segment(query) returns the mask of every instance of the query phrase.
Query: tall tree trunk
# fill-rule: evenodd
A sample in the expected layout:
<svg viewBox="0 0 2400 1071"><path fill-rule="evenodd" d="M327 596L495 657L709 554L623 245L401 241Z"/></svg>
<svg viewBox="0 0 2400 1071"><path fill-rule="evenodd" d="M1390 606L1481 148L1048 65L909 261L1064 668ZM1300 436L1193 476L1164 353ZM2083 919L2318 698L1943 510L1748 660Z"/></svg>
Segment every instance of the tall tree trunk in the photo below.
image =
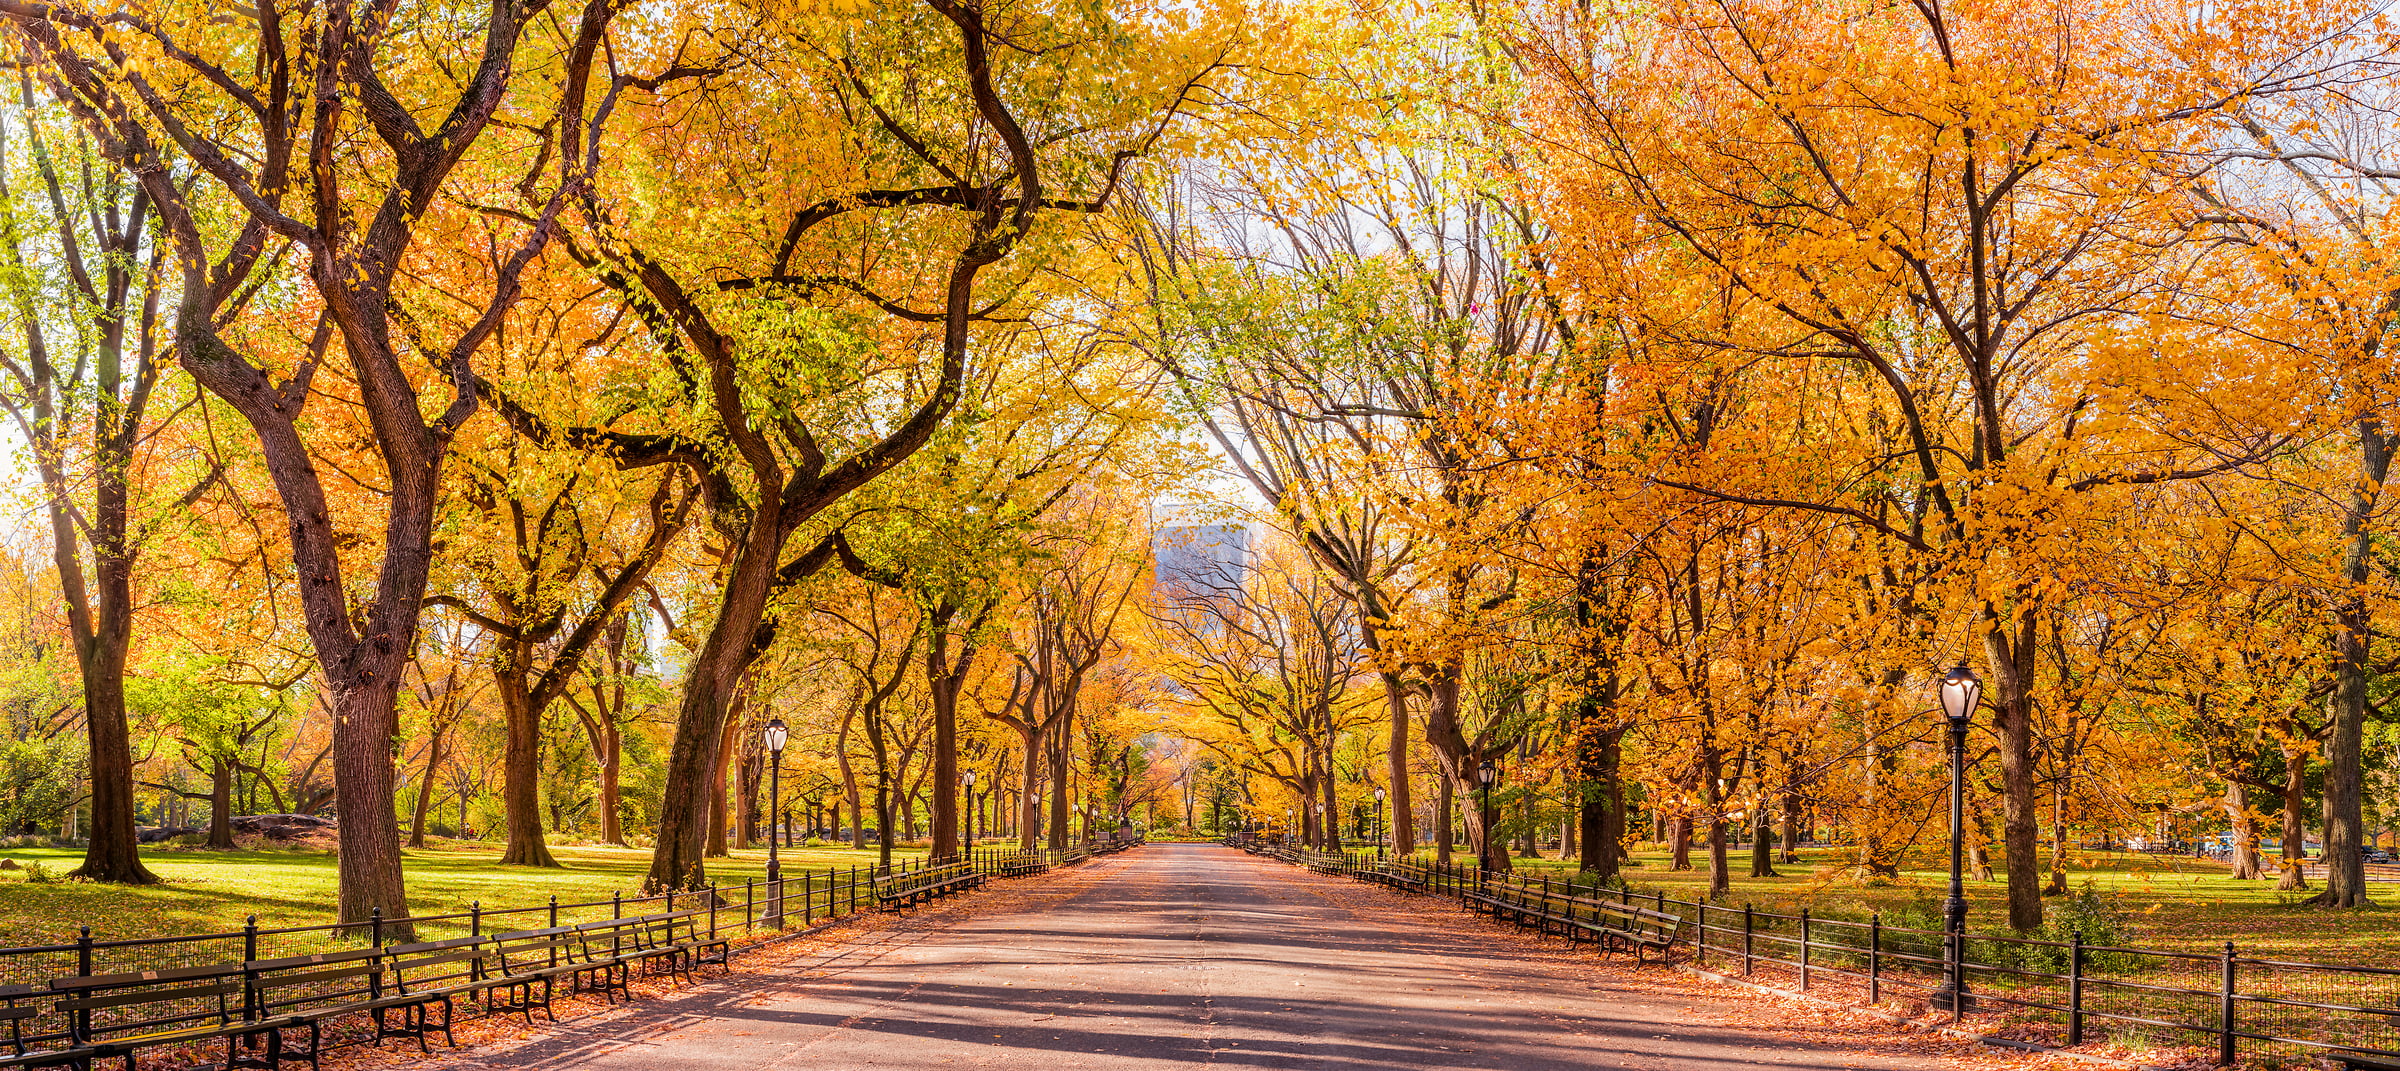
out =
<svg viewBox="0 0 2400 1071"><path fill-rule="evenodd" d="M2373 610L2367 595L2373 564L2373 519L2381 489L2389 474L2393 441L2372 411L2356 420L2362 477L2350 489L2343 521L2342 588L2336 593L2331 644L2333 687L2327 698L2328 714L2323 792L2323 852L2327 886L2310 901L2320 906L2351 908L2369 905L2365 879L2362 750L2369 703L2370 640L2374 633Z"/></svg>
<svg viewBox="0 0 2400 1071"><path fill-rule="evenodd" d="M1392 822L1390 832L1394 855L1404 858L1413 854L1416 848L1414 822L1407 819L1412 813L1411 797L1412 787L1410 763L1410 718L1406 680L1397 673L1379 673L1384 690L1387 710L1386 757L1387 803L1397 820Z"/></svg>
<svg viewBox="0 0 2400 1071"><path fill-rule="evenodd" d="M1670 818L1668 824L1668 837L1671 847L1671 870L1684 871L1693 869L1690 853L1692 841L1692 819L1689 815L1678 813Z"/></svg>
<svg viewBox="0 0 2400 1071"><path fill-rule="evenodd" d="M2306 782L2306 765L2311 750L2303 741L2291 740L2283 744L2284 776L2280 792L2282 804L2278 890L2297 890L2309 887L2305 876ZM2325 853L2330 864L2332 852L2328 849Z"/></svg>
<svg viewBox="0 0 2400 1071"><path fill-rule="evenodd" d="M229 759L221 755L211 757L211 815L206 846L211 849L228 850L236 848L231 820L233 816L233 789L234 767Z"/></svg>
<svg viewBox="0 0 2400 1071"><path fill-rule="evenodd" d="M1710 861L1709 876L1709 896L1712 901L1722 899L1730 892L1730 878L1728 852L1727 823L1721 818L1712 818L1707 827L1707 843Z"/></svg>
<svg viewBox="0 0 2400 1071"><path fill-rule="evenodd" d="M1436 860L1444 864L1450 863L1455 849L1454 832L1456 824L1457 800L1452 781L1446 776L1437 774L1435 779L1438 816L1436 827Z"/></svg>
<svg viewBox="0 0 2400 1071"><path fill-rule="evenodd" d="M1752 815L1752 835L1750 877L1768 877L1779 876L1773 865L1777 843L1772 818L1772 811L1762 799Z"/></svg>
<svg viewBox="0 0 2400 1071"><path fill-rule="evenodd" d="M540 807L541 749L540 714L532 709L533 701L528 684L535 645L520 640L504 641L505 651L494 663L494 679L503 710L506 737L502 781L507 846L500 861L502 865L556 867L560 865L548 849Z"/></svg>
<svg viewBox="0 0 2400 1071"><path fill-rule="evenodd" d="M1024 776L1020 779L1016 834L1022 851L1036 848L1041 809L1041 796L1036 772L1046 767L1043 757L1042 736L1037 726L1029 722L1019 727L1024 759Z"/></svg>
<svg viewBox="0 0 2400 1071"><path fill-rule="evenodd" d="M428 757L419 781L417 796L413 808L411 829L407 847L421 850L426 848L425 835L427 819L437 783L438 770L445 756L449 725L435 726L428 743Z"/></svg>
<svg viewBox="0 0 2400 1071"><path fill-rule="evenodd" d="M2230 849L2231 876L2236 879L2253 880L2263 877L2255 815L2247 805L2246 790L2242 784L2228 781L2223 803L2232 830L2233 842Z"/></svg>
<svg viewBox="0 0 2400 1071"><path fill-rule="evenodd" d="M1999 753L2004 810L2003 843L2007 873L2009 926L2018 932L2029 932L2041 926L2044 910L2041 894L2041 865L2038 840L2039 806L2036 798L2038 771L2035 763L2032 684L2037 622L2033 608L2018 609L2012 618L1988 618L1985 631L1985 648L1994 677L1992 703Z"/></svg>
<svg viewBox="0 0 2400 1071"><path fill-rule="evenodd" d="M1071 748L1069 742L1072 738L1074 713L1071 709L1059 717L1050 733L1052 737L1049 759L1051 788L1049 846L1053 848L1064 848L1070 845L1073 831L1071 826L1072 790Z"/></svg>
<svg viewBox="0 0 2400 1071"><path fill-rule="evenodd" d="M1808 832L1804 827L1803 801L1797 786L1786 790L1782 796L1782 823L1781 852L1782 862L1797 864L1800 860L1798 847L1807 840Z"/></svg>

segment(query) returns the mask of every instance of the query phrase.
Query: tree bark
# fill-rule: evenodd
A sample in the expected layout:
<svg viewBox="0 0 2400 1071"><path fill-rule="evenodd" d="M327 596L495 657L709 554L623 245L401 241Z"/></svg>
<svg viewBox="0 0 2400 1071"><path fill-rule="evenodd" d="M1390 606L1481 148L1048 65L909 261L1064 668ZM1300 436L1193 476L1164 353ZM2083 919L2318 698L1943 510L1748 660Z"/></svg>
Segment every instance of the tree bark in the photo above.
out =
<svg viewBox="0 0 2400 1071"><path fill-rule="evenodd" d="M2277 890L2299 890L2309 887L2305 876L2306 768L2311 749L2303 741L2291 740L2283 743L2284 775L2280 788L2281 808L2281 843ZM2326 854L2330 863L2331 852L2327 849Z"/></svg>
<svg viewBox="0 0 2400 1071"><path fill-rule="evenodd" d="M2255 816L2248 807L2245 787L2237 782L2228 782L2222 804L2227 814L2233 838L2230 850L2231 878L2255 881L2263 876Z"/></svg>
<svg viewBox="0 0 2400 1071"><path fill-rule="evenodd" d="M2372 413L2357 420L2362 477L2349 491L2343 523L2342 589L2335 594L2331 644L2333 687L2327 698L2328 714L2323 792L2323 854L2327 886L2310 901L2320 906L2349 908L2369 905L2364 868L2364 790L2362 766L2363 737L2369 706L2370 639L2374 633L2373 611L2367 596L2374 561L2372 520L2383 483L2389 475L2393 440Z"/></svg>
<svg viewBox="0 0 2400 1071"><path fill-rule="evenodd" d="M540 806L541 740L539 711L534 710L528 683L534 646L521 638L503 641L504 650L495 664L495 684L502 704L506 735L502 778L506 844L500 864L552 868L561 866L547 848Z"/></svg>

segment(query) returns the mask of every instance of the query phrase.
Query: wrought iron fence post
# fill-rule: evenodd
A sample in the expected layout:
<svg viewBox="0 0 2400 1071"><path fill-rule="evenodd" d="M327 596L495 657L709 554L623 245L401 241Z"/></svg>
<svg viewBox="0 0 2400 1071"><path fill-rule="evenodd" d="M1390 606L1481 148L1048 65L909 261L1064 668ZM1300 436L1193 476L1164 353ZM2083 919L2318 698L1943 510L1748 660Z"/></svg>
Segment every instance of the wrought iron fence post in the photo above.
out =
<svg viewBox="0 0 2400 1071"><path fill-rule="evenodd" d="M94 975L94 953L91 926L85 925L80 927L77 943L78 965L78 976L88 977ZM91 1015L89 1008L82 1008L75 1011L73 1028L75 1040L80 1043L89 1039Z"/></svg>
<svg viewBox="0 0 2400 1071"><path fill-rule="evenodd" d="M259 973L250 965L258 959L258 933L257 916L253 914L246 917L244 928L244 972L243 1019L245 1023L257 1021L263 1013L261 1005L263 996L257 983ZM380 982L380 973L372 977L376 982ZM379 1000L381 995L379 990L372 995Z"/></svg>
<svg viewBox="0 0 2400 1071"><path fill-rule="evenodd" d="M383 916L380 906L375 906L370 910L371 942L373 947L379 949L384 945L383 932Z"/></svg>
<svg viewBox="0 0 2400 1071"><path fill-rule="evenodd" d="M622 890L612 890L612 919L622 919Z"/></svg>
<svg viewBox="0 0 2400 1071"><path fill-rule="evenodd" d="M1800 939L1798 960L1799 968L1799 990L1805 993L1810 987L1811 922L1809 910L1803 907L1799 914Z"/></svg>
<svg viewBox="0 0 2400 1071"><path fill-rule="evenodd" d="M2235 1062L2236 1054L2235 1024L2236 959L2234 942L2224 941L2221 964L2220 1027L2219 1066L2230 1066Z"/></svg>
<svg viewBox="0 0 2400 1071"><path fill-rule="evenodd" d="M558 902L558 896L554 893L548 896L547 926L555 928L559 925Z"/></svg>
<svg viewBox="0 0 2400 1071"><path fill-rule="evenodd" d="M1705 966L1705 954L1708 936L1706 917L1706 901L1703 899L1695 903L1696 913L1694 951L1694 966Z"/></svg>
<svg viewBox="0 0 2400 1071"><path fill-rule="evenodd" d="M481 923L480 900L471 901L470 910L470 936L481 936ZM376 943L380 945L380 938Z"/></svg>
<svg viewBox="0 0 2400 1071"><path fill-rule="evenodd" d="M1746 978L1752 974L1754 966L1754 907L1746 901L1743 907L1743 973Z"/></svg>
<svg viewBox="0 0 2400 1071"><path fill-rule="evenodd" d="M1871 913L1870 922L1870 939L1868 973L1869 987L1869 1005L1880 1003L1880 947L1881 929L1880 910Z"/></svg>
<svg viewBox="0 0 2400 1071"><path fill-rule="evenodd" d="M2068 977L2068 1022L2067 1045L2071 1047L2081 1045L2083 1038L2083 977L2084 957L2083 944L2080 929L2070 930Z"/></svg>

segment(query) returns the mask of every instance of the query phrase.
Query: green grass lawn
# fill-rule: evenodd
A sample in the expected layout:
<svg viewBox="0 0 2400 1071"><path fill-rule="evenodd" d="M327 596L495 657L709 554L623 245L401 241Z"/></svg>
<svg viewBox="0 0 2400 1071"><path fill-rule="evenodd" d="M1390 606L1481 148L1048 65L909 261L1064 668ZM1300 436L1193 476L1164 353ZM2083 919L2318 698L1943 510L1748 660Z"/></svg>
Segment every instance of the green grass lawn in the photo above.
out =
<svg viewBox="0 0 2400 1071"><path fill-rule="evenodd" d="M2244 955L2324 962L2388 964L2400 955L2400 883L2370 883L2376 906L2356 911L2332 911L2301 904L2312 891L2278 892L2274 880L2236 881L2222 865L2185 856L2157 856L2135 853L2081 853L2068 866L2069 890L2081 892L2088 882L2125 922L2125 943L2166 950L2215 951L2231 939ZM1946 889L1947 870L1906 869L1897 881L1861 883L1849 869L1850 855L1839 849L1807 849L1798 864L1778 864L1779 877L1751 878L1747 850L1730 855L1731 892L1719 902L1789 913L1801 908L1847 914L1935 905ZM1665 852L1638 852L1625 877L1639 891L1663 890L1671 899L1695 900L1707 891L1706 853L1694 850L1695 870L1673 871ZM2004 872L1996 868L1994 881L1967 881L1971 929L1989 933L2006 929ZM1554 859L1517 859L1517 867L1530 873L1564 874L1573 865Z"/></svg>
<svg viewBox="0 0 2400 1071"><path fill-rule="evenodd" d="M70 942L81 925L90 925L99 939L239 930L247 915L256 914L264 927L312 925L333 921L336 879L332 852L270 849L222 852L172 848L144 851L145 861L164 883L145 887L110 886L62 879L34 884L23 871L0 871L0 947ZM501 845L469 842L404 853L411 910L420 915L463 911L476 900L488 909L542 905L554 893L563 902L608 900L613 893L637 896L650 860L650 850L597 847L552 847L563 870L498 866ZM803 871L872 866L878 853L830 847L784 849L785 877L797 880ZM723 887L763 876L766 852L760 847L709 861L709 874ZM40 865L61 876L81 863L80 849L0 849L0 857ZM923 851L896 851L895 862L921 858Z"/></svg>

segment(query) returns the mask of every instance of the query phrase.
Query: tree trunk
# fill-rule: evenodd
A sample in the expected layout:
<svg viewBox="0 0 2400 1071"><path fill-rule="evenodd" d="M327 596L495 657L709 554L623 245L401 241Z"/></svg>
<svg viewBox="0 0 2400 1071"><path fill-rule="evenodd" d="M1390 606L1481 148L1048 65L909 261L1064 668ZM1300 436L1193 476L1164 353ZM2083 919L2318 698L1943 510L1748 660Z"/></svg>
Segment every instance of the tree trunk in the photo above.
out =
<svg viewBox="0 0 2400 1071"><path fill-rule="evenodd" d="M2335 595L2331 643L2333 688L2327 698L2328 716L2323 794L2323 850L2327 885L2311 902L2321 906L2350 908L2368 905L2363 856L2364 836L2362 754L2364 728L2368 712L2369 643L2374 633L2373 610L2367 596L2374 559L2372 524L2382 486L2389 475L2393 441L2372 409L2356 421L2361 478L2351 487L2343 520L2342 585Z"/></svg>
<svg viewBox="0 0 2400 1071"><path fill-rule="evenodd" d="M150 884L159 881L141 862L135 816L133 764L124 693L125 636L102 637L82 662L89 746L91 819L85 858L75 874L93 881L126 884Z"/></svg>
<svg viewBox="0 0 2400 1071"><path fill-rule="evenodd" d="M2286 741L2282 747L2285 769L2281 792L2282 808L2278 890L2307 889L2305 843L2306 766L2310 750L2302 741ZM2326 853L2330 864L2332 852L2328 849Z"/></svg>
<svg viewBox="0 0 2400 1071"><path fill-rule="evenodd" d="M1051 788L1049 846L1053 848L1066 848L1071 842L1071 748L1073 714L1071 710L1059 718L1050 733L1052 737L1049 753Z"/></svg>
<svg viewBox="0 0 2400 1071"><path fill-rule="evenodd" d="M222 756L214 756L211 765L211 815L206 846L211 849L231 850L237 847L230 820L233 815L233 785L234 767L230 760Z"/></svg>
<svg viewBox="0 0 2400 1071"><path fill-rule="evenodd" d="M925 663L929 699L934 717L930 855L936 859L954 858L960 853L959 793L966 791L959 781L957 745L957 698L979 650L972 633L961 639L955 663L951 656L951 629L958 607L946 601L930 611L930 633Z"/></svg>
<svg viewBox="0 0 2400 1071"><path fill-rule="evenodd" d="M430 734L427 762L420 777L417 796L412 813L412 825L407 847L421 850L426 848L425 835L427 820L441 762L446 756L446 747L449 725L441 725Z"/></svg>
<svg viewBox="0 0 2400 1071"><path fill-rule="evenodd" d="M1040 817L1041 799L1036 772L1044 768L1041 734L1036 726L1029 722L1019 727L1024 759L1025 776L1020 779L1016 834L1020 849L1030 851L1036 847Z"/></svg>
<svg viewBox="0 0 2400 1071"><path fill-rule="evenodd" d="M2035 762L2032 683L2037 619L2033 609L2021 609L2009 621L1988 620L1984 643L1994 676L1993 701L1995 728L1998 738L2004 813L2003 837L2010 927L2021 933L2039 928L2043 918L2038 837L2037 767Z"/></svg>
<svg viewBox="0 0 2400 1071"><path fill-rule="evenodd" d="M507 651L494 663L496 688L501 699L506 731L502 782L506 832L506 846L500 864L552 868L561 866L547 848L540 806L541 748L540 713L532 709L532 699L527 684L534 645L520 641L506 641Z"/></svg>
<svg viewBox="0 0 2400 1071"><path fill-rule="evenodd" d="M1669 819L1668 838L1671 844L1672 853L1670 870L1687 871L1693 869L1690 855L1692 827L1692 818L1684 814L1676 814Z"/></svg>
<svg viewBox="0 0 2400 1071"><path fill-rule="evenodd" d="M1727 846L1727 824L1722 818L1715 818L1708 824L1707 837L1710 861L1709 880L1709 896L1712 901L1723 899L1730 892L1730 879Z"/></svg>
<svg viewBox="0 0 2400 1071"><path fill-rule="evenodd" d="M1786 790L1782 797L1782 815L1781 858L1784 863L1798 863L1800 859L1798 847L1807 840L1808 832L1804 827L1804 808L1801 796L1797 788Z"/></svg>
<svg viewBox="0 0 2400 1071"><path fill-rule="evenodd" d="M1410 722L1406 682L1399 674L1381 673L1380 677L1384 689L1387 711L1386 757L1387 799L1391 814L1402 818L1391 823L1392 850L1396 856L1404 858L1413 854L1416 848L1414 822L1405 819L1412 814L1411 798L1412 786L1409 760Z"/></svg>
<svg viewBox="0 0 2400 1071"><path fill-rule="evenodd" d="M2236 879L2255 880L2263 877L2255 815L2248 809L2244 785L2228 781L2223 803L2232 830L2233 840L2230 851L2231 876Z"/></svg>
<svg viewBox="0 0 2400 1071"><path fill-rule="evenodd" d="M1768 877L1779 876L1773 865L1776 843L1771 810L1761 801L1753 816L1750 877Z"/></svg>
<svg viewBox="0 0 2400 1071"><path fill-rule="evenodd" d="M1458 809L1455 792L1449 777L1437 775L1435 779L1439 818L1436 828L1436 861L1446 864L1451 862L1455 847L1455 816Z"/></svg>

